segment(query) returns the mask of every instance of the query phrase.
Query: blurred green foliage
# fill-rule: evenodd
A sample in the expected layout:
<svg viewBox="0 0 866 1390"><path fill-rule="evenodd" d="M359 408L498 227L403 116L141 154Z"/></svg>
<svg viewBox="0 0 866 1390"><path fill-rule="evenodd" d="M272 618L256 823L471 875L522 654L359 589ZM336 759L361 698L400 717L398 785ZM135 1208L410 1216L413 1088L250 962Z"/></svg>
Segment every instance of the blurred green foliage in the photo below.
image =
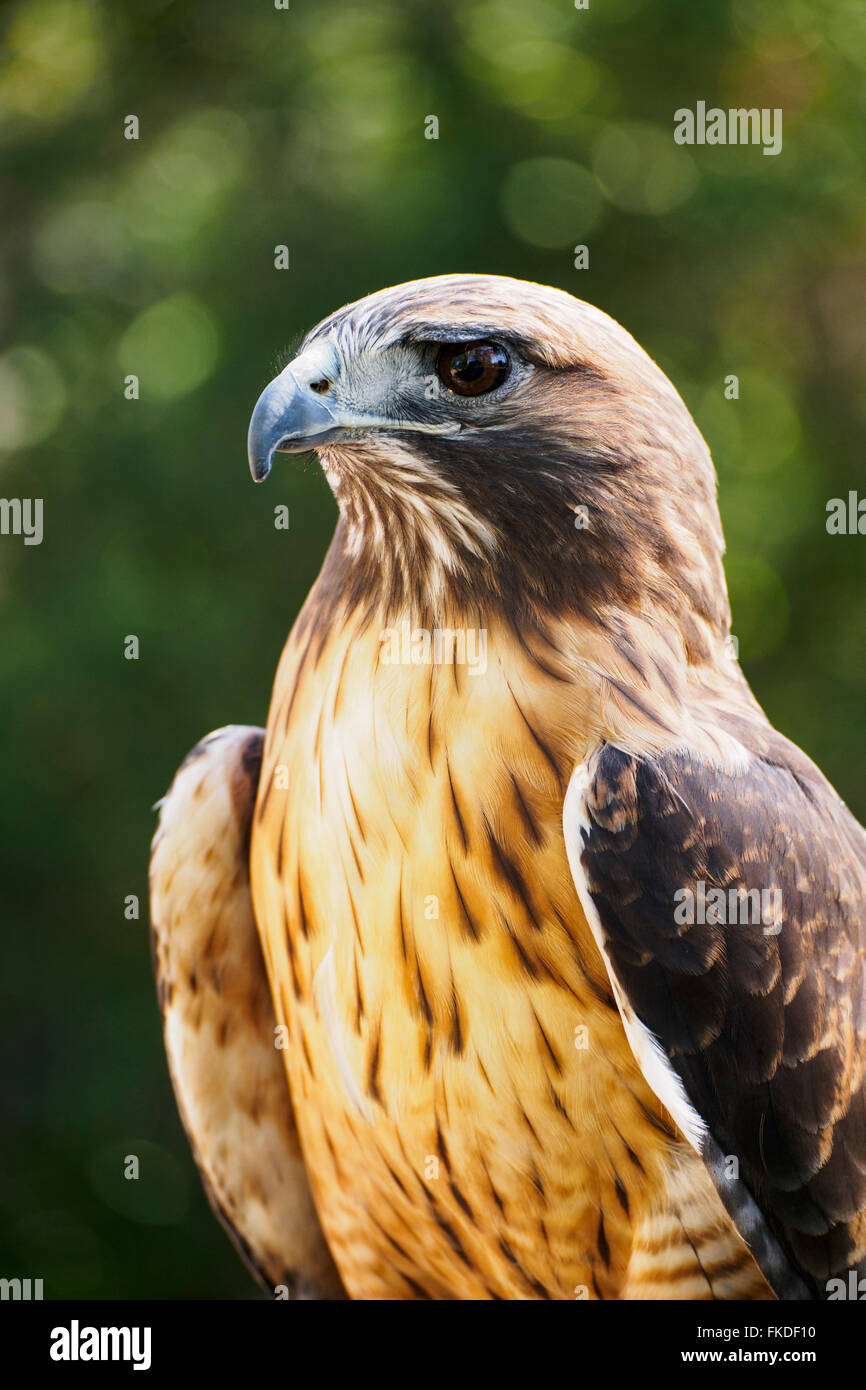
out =
<svg viewBox="0 0 866 1390"><path fill-rule="evenodd" d="M826 534L826 500L866 486L863 455L864 385L866 14L859 0L594 0L581 12L568 0L294 1L286 12L267 1L21 0L5 7L0 97L3 222L0 270L0 492L45 498L44 544L0 539L4 902L2 1275L44 1277L46 1296L255 1297L254 1287L206 1207L170 1094L148 957L145 884L152 809L189 745L223 722L264 722L279 649L324 555L336 511L312 461L283 460L265 488L252 487L245 458L245 430L254 398L302 332L342 302L414 277L457 270L493 271L556 284L616 316L666 369L695 414L716 457L740 658L772 720L816 758L858 815L866 816L866 539ZM676 147L673 111L697 103L784 109L784 152L772 159L755 147ZM120 1164L125 1153L141 1155L142 1180L124 1184ZM140 661L123 660L123 637L139 634ZM143 919L124 920L124 897L139 894ZM141 376L141 399L124 399L126 373ZM289 532L272 526L277 503L291 507ZM575 270L573 246L587 242L591 268ZM274 269L274 246L290 247L290 270ZM722 394L728 373L740 377L739 402ZM140 139L123 138L127 115L139 116ZM439 140L423 138L427 115L439 116Z"/></svg>

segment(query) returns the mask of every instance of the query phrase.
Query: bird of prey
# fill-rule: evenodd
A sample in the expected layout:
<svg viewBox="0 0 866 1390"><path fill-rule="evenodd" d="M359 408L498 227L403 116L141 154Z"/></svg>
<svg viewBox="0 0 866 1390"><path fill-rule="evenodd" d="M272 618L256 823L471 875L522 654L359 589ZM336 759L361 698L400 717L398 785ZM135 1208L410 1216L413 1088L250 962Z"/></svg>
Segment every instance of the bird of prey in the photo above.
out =
<svg viewBox="0 0 866 1390"><path fill-rule="evenodd" d="M253 478L264 479L276 454L315 451L340 507L334 538L279 663L266 731L231 726L208 737L185 760L163 805L152 857L152 929L166 1043L177 1099L212 1201L265 1285L295 1296L364 1299L819 1299L863 1272L866 1253L866 835L812 761L770 726L733 656L714 468L706 445L674 386L627 332L603 312L558 290L488 275L447 275L389 288L340 309L315 327L255 406L248 437Z"/></svg>

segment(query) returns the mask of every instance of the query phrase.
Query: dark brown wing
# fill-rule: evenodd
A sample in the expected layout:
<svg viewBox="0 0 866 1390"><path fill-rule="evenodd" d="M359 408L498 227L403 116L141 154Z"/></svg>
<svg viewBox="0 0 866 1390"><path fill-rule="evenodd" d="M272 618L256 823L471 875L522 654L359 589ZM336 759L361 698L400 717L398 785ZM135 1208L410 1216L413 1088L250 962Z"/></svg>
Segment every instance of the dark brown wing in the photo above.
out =
<svg viewBox="0 0 866 1390"><path fill-rule="evenodd" d="M610 971L633 1047L636 1033L651 1066L669 1067L671 1083L707 1128L698 1142L723 1199L776 1292L785 1297L827 1296L827 1281L861 1265L866 1248L866 836L828 783L800 752L775 735L772 756L753 756L744 771L732 775L690 752L643 758L606 745L576 772L566 802L565 831L575 882Z"/></svg>

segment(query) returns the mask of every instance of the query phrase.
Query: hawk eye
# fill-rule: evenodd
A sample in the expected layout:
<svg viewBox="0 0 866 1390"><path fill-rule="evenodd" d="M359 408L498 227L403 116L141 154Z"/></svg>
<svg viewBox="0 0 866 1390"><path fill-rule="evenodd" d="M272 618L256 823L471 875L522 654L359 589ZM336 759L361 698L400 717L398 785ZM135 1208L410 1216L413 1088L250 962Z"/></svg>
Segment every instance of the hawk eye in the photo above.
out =
<svg viewBox="0 0 866 1390"><path fill-rule="evenodd" d="M450 391L463 396L478 396L492 391L504 381L510 368L510 359L504 349L498 344L488 341L476 341L467 343L444 345L439 352L436 365L439 378Z"/></svg>

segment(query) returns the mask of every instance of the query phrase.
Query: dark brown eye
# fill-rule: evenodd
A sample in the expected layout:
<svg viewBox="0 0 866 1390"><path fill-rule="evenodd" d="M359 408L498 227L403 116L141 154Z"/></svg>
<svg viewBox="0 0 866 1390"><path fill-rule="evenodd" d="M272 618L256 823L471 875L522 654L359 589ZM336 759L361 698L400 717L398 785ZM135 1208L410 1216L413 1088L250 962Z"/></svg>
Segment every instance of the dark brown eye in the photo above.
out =
<svg viewBox="0 0 866 1390"><path fill-rule="evenodd" d="M437 360L437 372L440 379L448 389L461 396L478 396L493 390L505 380L510 367L510 359L504 349L496 343L485 341L445 345L440 349Z"/></svg>

